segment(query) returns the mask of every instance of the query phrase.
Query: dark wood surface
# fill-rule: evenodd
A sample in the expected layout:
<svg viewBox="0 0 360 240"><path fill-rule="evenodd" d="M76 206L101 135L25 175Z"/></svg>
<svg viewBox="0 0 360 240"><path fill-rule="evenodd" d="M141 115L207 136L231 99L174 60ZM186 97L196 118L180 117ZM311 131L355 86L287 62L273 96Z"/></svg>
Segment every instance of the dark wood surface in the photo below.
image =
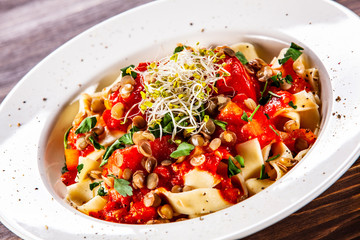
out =
<svg viewBox="0 0 360 240"><path fill-rule="evenodd" d="M41 60L66 41L92 26L110 17L132 8L151 1L150 0L28 0L0 0L0 102L24 75ZM349 170L333 185L317 198L298 211L281 221L261 231L246 238L247 240L264 239L360 239L360 157ZM360 15L360 0L339 0L337 1ZM19 238L0 223L0 239L14 240Z"/></svg>

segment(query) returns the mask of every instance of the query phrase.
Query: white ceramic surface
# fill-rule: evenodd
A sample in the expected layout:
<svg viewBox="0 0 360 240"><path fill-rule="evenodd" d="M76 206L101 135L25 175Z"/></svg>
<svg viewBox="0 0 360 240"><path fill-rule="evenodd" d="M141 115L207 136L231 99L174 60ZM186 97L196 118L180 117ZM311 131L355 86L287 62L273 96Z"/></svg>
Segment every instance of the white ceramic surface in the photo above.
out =
<svg viewBox="0 0 360 240"><path fill-rule="evenodd" d="M151 3L114 17L92 28L65 44L41 62L23 78L2 103L0 110L1 129L0 134L0 177L2 193L0 197L0 220L23 239L108 239L218 239L243 237L266 227L296 211L321 193L339 178L352 164L360 154L360 70L358 66L360 62L360 20L356 15L334 2L318 0L305 0L300 3L295 0L227 0L172 0ZM64 187L59 181L60 171L63 165L62 150L62 134L70 123L74 108L68 107L80 92L94 90L111 81L123 66L160 57L171 52L178 41L189 44L199 42L205 46L212 44L232 44L240 41L249 41L265 51L263 57L275 55L280 48L293 41L304 47L306 52L312 59L313 65L319 68L322 87L322 120L320 137L306 157L287 175L264 191L234 206L203 217L176 223L156 225L129 225L109 223L89 217L73 209L63 201ZM335 101L339 95L342 101ZM61 114L65 110L68 114Z"/></svg>

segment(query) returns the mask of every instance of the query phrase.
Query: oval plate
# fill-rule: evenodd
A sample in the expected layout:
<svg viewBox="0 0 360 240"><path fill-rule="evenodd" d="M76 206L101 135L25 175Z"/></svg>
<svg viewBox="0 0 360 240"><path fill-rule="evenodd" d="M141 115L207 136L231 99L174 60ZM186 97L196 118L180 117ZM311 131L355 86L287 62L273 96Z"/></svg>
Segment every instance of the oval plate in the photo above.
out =
<svg viewBox="0 0 360 240"><path fill-rule="evenodd" d="M294 0L283 1L279 0L229 0L225 2L218 0L174 0L170 1L158 1L132 10L114 17L90 29L65 44L41 62L24 77L3 102L0 109L0 121L2 126L0 150L1 158L0 167L2 187L0 217L3 223L22 238L31 239L96 239L100 237L108 239L149 239L218 239L243 237L262 229L291 214L319 195L333 183L349 168L360 154L360 116L358 107L360 103L360 70L358 66L360 59L359 46L360 36L351 31L360 28L359 17L335 2L306 0L299 3ZM234 206L203 217L176 223L156 225L129 225L109 223L86 216L68 206L62 199L62 194L58 187L61 149L51 146L61 146L62 128L54 133L54 129L58 129L59 118L66 123L71 122L71 116L61 114L80 92L93 91L101 87L98 83L109 83L119 71L120 67L170 54L178 42L189 44L199 42L205 46L212 44L231 44L240 41L251 41L261 49L272 47L266 55L275 55L281 47L293 41L304 47L312 59L313 65L319 68L322 86L322 114L321 133L317 142L307 156L287 175L264 191ZM25 100L28 108L18 111ZM336 100L339 95L342 101Z"/></svg>

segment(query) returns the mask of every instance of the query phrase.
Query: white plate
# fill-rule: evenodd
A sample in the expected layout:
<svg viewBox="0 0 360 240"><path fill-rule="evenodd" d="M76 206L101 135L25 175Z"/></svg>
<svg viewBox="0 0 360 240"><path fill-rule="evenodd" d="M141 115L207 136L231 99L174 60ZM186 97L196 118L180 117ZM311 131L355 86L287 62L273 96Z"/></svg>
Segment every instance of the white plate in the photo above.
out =
<svg viewBox="0 0 360 240"><path fill-rule="evenodd" d="M68 42L45 59L26 75L7 97L0 108L1 136L0 145L1 221L22 238L31 239L130 239L196 239L239 238L253 233L270 225L296 211L321 193L333 183L349 168L359 155L360 129L360 67L360 55L359 50L360 34L355 33L360 29L359 17L335 2L307 0L299 2L295 0L231 0L227 1L213 0L173 0L155 2L112 18L94 27ZM63 165L61 144L63 131L72 121L59 113L83 90L93 91L99 82L109 82L122 66L161 56L172 51L177 42L192 43L199 41L202 45L235 43L243 40L249 41L261 48L271 49L265 55L275 55L284 44L293 41L304 47L313 60L313 65L319 68L322 86L322 120L320 137L308 155L288 174L263 192L230 208L197 219L162 225L129 225L109 223L91 218L71 208L62 200L63 188L59 182L60 170ZM339 95L342 101L335 101Z"/></svg>

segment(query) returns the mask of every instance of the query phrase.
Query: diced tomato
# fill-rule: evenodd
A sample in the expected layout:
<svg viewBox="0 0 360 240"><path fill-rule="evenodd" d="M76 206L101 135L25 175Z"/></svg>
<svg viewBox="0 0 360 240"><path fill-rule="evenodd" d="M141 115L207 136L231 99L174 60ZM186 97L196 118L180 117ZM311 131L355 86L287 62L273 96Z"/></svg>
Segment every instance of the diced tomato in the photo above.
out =
<svg viewBox="0 0 360 240"><path fill-rule="evenodd" d="M159 164L161 160L164 160L169 159L172 152L176 150L177 146L177 145L171 142L170 143L171 135L167 135L160 138L158 138L151 142L150 142L153 155L157 160Z"/></svg>
<svg viewBox="0 0 360 240"><path fill-rule="evenodd" d="M296 149L295 148L295 142L297 138L301 138L307 141L308 145L310 145L314 143L316 141L317 137L311 130L305 129L298 129L296 130L295 130L290 133L282 133L282 140L284 143L292 152L297 153Z"/></svg>
<svg viewBox="0 0 360 240"><path fill-rule="evenodd" d="M115 150L108 160L107 167L109 169L111 169L111 166L114 165L120 168L121 169L130 168L134 173L136 170L143 169L141 162L141 161L144 156L138 152L137 146L135 145L122 149L119 149Z"/></svg>
<svg viewBox="0 0 360 240"><path fill-rule="evenodd" d="M222 109L217 117L218 120L224 121L228 123L233 123L238 125L239 126L240 126L246 123L245 121L241 119L243 112L244 111L238 104L231 101Z"/></svg>
<svg viewBox="0 0 360 240"><path fill-rule="evenodd" d="M142 201L141 202L137 202L132 205L130 209L129 213L125 218L126 223L130 223L135 224L135 223L142 224L146 223L148 221L156 218L157 216L157 212L155 207L146 207Z"/></svg>
<svg viewBox="0 0 360 240"><path fill-rule="evenodd" d="M206 153L205 156L205 162L199 166L199 169L207 171L211 173L215 174L218 166L221 160L222 159L218 156L213 153L215 152L210 152L212 153Z"/></svg>
<svg viewBox="0 0 360 240"><path fill-rule="evenodd" d="M256 102L259 96L259 85L258 81L253 78L253 77L249 75L245 68L239 60L235 57L230 57L225 59L226 64L224 68L230 73L230 76L225 77L225 81L221 80L217 82L216 86L219 94L231 95L235 92L237 94L242 93L251 98Z"/></svg>
<svg viewBox="0 0 360 240"><path fill-rule="evenodd" d="M130 206L130 201L131 203L132 197L130 196L123 196L118 193L115 189L110 189L108 192L110 202L114 202L118 204L117 207L121 207L126 208Z"/></svg>
<svg viewBox="0 0 360 240"><path fill-rule="evenodd" d="M111 110L105 110L103 113L102 117L105 123L109 130L119 130L125 132L127 131L128 125L132 122L128 121L124 124L122 124L122 120L118 120L111 117Z"/></svg>
<svg viewBox="0 0 360 240"><path fill-rule="evenodd" d="M287 90L289 92L293 94L294 94L303 90L310 91L311 91L311 85L307 82L301 77L297 75L293 68L293 64L294 62L291 57L287 62L284 63L281 67L282 76L284 77L287 75L291 75L291 76L293 80L291 88Z"/></svg>
<svg viewBox="0 0 360 240"><path fill-rule="evenodd" d="M77 169L80 154L79 150L75 149L65 149L65 155L66 165L68 170L76 170L76 167Z"/></svg>
<svg viewBox="0 0 360 240"><path fill-rule="evenodd" d="M218 187L221 191L220 192L223 198L227 201L234 204L238 202L237 201L241 194L241 192L238 188L234 188L231 182L231 179L227 178L222 181L221 182Z"/></svg>
<svg viewBox="0 0 360 240"><path fill-rule="evenodd" d="M268 103L265 104L264 108L264 112L269 115L270 118L274 117L279 110L290 107L289 104L290 101L294 101L294 96L290 93L286 91L278 90L277 88L273 87L272 87L268 89L270 91L281 97L272 96Z"/></svg>
<svg viewBox="0 0 360 240"><path fill-rule="evenodd" d="M66 172L63 174L62 173L61 179L63 183L67 186L71 185L75 183L75 179L77 175L77 170L73 170Z"/></svg>

